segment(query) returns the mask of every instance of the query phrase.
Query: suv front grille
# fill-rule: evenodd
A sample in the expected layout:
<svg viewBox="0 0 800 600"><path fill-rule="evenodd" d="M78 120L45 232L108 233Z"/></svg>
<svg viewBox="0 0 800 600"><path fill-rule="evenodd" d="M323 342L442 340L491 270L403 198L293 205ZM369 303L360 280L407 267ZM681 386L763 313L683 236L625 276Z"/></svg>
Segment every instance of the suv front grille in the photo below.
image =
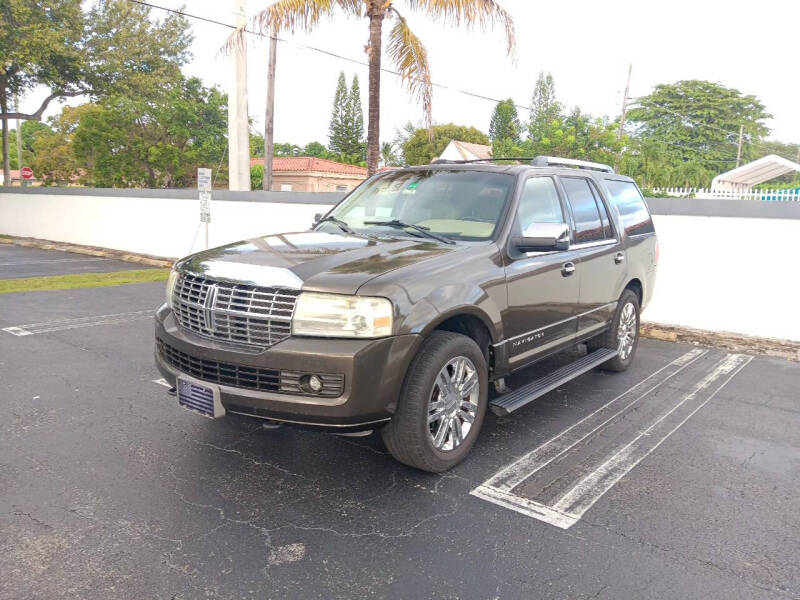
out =
<svg viewBox="0 0 800 600"><path fill-rule="evenodd" d="M317 374L323 382L323 388L319 394L310 394L300 388L300 380L306 373L294 371L281 371L273 369L238 365L197 358L179 350L157 338L157 350L165 362L181 372L203 381L258 391L303 395L314 395L320 397L334 398L342 395L344 387L344 376L340 374Z"/></svg>
<svg viewBox="0 0 800 600"><path fill-rule="evenodd" d="M260 347L268 347L288 337L291 332L291 319L300 290L293 290L216 281L188 273L180 273L173 295L173 309L177 322L184 328L197 334L221 341Z"/></svg>

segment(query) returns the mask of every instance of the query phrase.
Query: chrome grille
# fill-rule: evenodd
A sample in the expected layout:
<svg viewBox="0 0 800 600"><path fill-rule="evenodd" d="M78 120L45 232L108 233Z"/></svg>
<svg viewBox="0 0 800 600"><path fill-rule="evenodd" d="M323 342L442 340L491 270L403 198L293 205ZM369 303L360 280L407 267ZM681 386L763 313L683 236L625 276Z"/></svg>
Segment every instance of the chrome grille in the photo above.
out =
<svg viewBox="0 0 800 600"><path fill-rule="evenodd" d="M222 341L253 346L268 347L288 337L291 332L291 320L299 290L256 286L217 281L189 273L183 273L178 276L173 296L173 311L179 324L184 328L200 335Z"/></svg>

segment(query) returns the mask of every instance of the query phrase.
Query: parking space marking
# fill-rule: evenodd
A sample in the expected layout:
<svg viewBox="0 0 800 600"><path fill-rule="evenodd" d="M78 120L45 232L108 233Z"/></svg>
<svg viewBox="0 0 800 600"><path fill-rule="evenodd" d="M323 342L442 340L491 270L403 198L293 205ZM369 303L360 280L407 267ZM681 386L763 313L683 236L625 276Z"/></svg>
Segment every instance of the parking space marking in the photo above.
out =
<svg viewBox="0 0 800 600"><path fill-rule="evenodd" d="M722 359L687 393L631 440L613 451L611 455L553 502L546 505L514 493L514 488L580 443L600 431L616 417L704 355L707 351L694 349L672 362L561 433L496 474L471 492L475 496L516 511L563 529L567 529L576 523L594 503L712 399L753 357L729 353ZM713 384L728 375L713 391L709 391ZM691 409L684 415L680 409Z"/></svg>
<svg viewBox="0 0 800 600"><path fill-rule="evenodd" d="M105 258L75 258L73 259L61 259L39 260L20 261L0 263L0 266L9 266L32 265L58 263L90 262L108 261L112 259Z"/></svg>
<svg viewBox="0 0 800 600"><path fill-rule="evenodd" d="M152 318L155 309L95 316L55 320L46 322L7 327L1 330L16 336L26 336L85 327L122 323Z"/></svg>

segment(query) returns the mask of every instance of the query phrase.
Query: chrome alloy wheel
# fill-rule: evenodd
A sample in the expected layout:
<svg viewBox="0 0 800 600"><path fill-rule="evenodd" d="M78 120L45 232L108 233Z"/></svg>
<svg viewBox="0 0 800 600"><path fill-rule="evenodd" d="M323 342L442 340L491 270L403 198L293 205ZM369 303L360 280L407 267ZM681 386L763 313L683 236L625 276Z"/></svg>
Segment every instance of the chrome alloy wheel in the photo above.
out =
<svg viewBox="0 0 800 600"><path fill-rule="evenodd" d="M429 431L434 447L442 451L451 451L458 447L467 436L477 415L478 410L479 386L478 372L473 362L468 357L458 356L449 361L440 371L436 378L429 398L428 409L428 423Z"/></svg>
<svg viewBox="0 0 800 600"><path fill-rule="evenodd" d="M617 332L618 336L618 353L620 360L625 361L631 355L636 340L638 321L634 304L630 302L625 304L620 313L618 328Z"/></svg>

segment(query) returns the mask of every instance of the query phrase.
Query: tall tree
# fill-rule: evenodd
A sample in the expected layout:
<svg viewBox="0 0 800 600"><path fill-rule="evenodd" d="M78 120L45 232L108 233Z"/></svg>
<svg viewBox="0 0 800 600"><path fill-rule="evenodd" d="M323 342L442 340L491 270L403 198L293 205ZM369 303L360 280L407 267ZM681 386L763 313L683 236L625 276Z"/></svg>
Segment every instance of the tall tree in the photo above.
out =
<svg viewBox="0 0 800 600"><path fill-rule="evenodd" d="M550 73L539 72L532 97L529 124L529 134L531 138L537 141L547 137L555 121L560 117L562 108L556 97L554 78Z"/></svg>
<svg viewBox="0 0 800 600"><path fill-rule="evenodd" d="M331 151L338 153L344 153L348 145L347 121L348 97L348 91L344 71L340 72L334 97L329 129L329 147Z"/></svg>
<svg viewBox="0 0 800 600"><path fill-rule="evenodd" d="M628 114L628 122L635 127L636 136L659 142L672 147L672 153L684 162L696 160L706 164L711 169L720 170L728 160L728 168L735 166L739 129L743 127L745 143L742 154L743 160L751 160L760 154L757 145L768 132L765 120L771 117L757 98L713 82L697 80L688 80L674 83L657 85L651 94L639 98Z"/></svg>
<svg viewBox="0 0 800 600"><path fill-rule="evenodd" d="M357 155L363 160L365 156L363 107L361 102L359 81L357 75L354 75L351 86L346 105L347 141L347 147L344 153L348 155Z"/></svg>
<svg viewBox="0 0 800 600"><path fill-rule="evenodd" d="M382 33L384 21L392 20L387 50L406 87L413 96L422 101L426 123L430 125L432 118L432 85L426 49L396 7L397 0L278 0L254 17L255 24L263 34L288 29L311 30L318 25L322 17L333 17L339 9L344 15L369 21L369 40L366 49L369 65L367 155L368 174L377 171L380 154L380 78L382 66ZM495 0L407 0L407 6L413 11L417 11L429 18L470 26L484 26L498 21L504 29L509 54L513 53L515 46L513 19ZM243 31L239 30L230 43L242 43Z"/></svg>
<svg viewBox="0 0 800 600"><path fill-rule="evenodd" d="M516 144L519 144L520 138L521 126L516 106L511 98L498 102L491 118L489 130L489 136L492 141L504 140L507 139Z"/></svg>
<svg viewBox="0 0 800 600"><path fill-rule="evenodd" d="M149 7L121 0L97 0L83 12L81 0L49 0L45 2L32 2L28 0L5 0L0 3L0 116L3 126L4 173L8 171L8 119L40 120L44 112L53 100L82 95L101 96L112 93L142 96L157 92L168 82L180 75L180 67L187 59L191 37L186 20L178 15L171 14L162 20L151 18ZM17 94L24 99L25 93L38 86L48 87L49 93L33 112L10 111L10 99Z"/></svg>
<svg viewBox="0 0 800 600"><path fill-rule="evenodd" d="M465 142L489 145L489 139L487 135L474 127L463 126L450 123L432 126L432 136L427 128L419 128L407 140L402 149L406 164L412 165L428 164L442 153L448 144L454 139Z"/></svg>

